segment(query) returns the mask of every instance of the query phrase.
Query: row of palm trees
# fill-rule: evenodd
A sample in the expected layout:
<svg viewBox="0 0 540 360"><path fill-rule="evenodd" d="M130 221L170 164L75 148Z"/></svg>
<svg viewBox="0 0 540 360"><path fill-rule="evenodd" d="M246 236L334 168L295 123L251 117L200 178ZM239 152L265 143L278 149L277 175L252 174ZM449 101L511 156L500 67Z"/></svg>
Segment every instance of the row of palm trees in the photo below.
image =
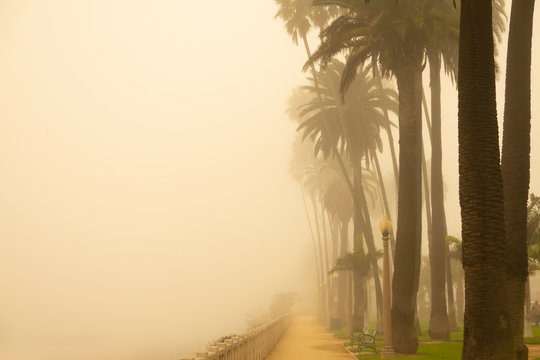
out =
<svg viewBox="0 0 540 360"><path fill-rule="evenodd" d="M303 90L314 95L303 106L299 114L301 138L309 140L315 154L337 162L343 184L350 194L356 253L365 249L357 240L363 238L368 255L376 253L363 181L363 169L373 162L379 170L377 150L381 150L380 129L388 134L398 191L397 222L392 290L392 324L394 349L402 353L414 353L418 345L415 317L421 258L423 145L422 138L422 73L427 61L430 71L431 103L431 203L427 207L432 216L430 236L431 296L430 337L448 340L450 327L445 284L449 283L449 258L443 197L442 167L440 74L442 69L453 78L457 78L459 107L458 116L460 195L466 297L463 359L499 358L524 359L528 353L523 341L523 317L525 286L528 274L526 233L530 135L530 59L533 1L513 0L511 13L507 65L502 161L500 157L495 97L495 56L494 35L499 38L505 25L501 1L471 0L458 3L447 0L319 0L276 0L280 8L276 16L283 19L294 41L303 40L308 58L304 70L311 70L310 86ZM388 111L396 110L395 95L384 87L381 76L395 79L398 91L399 163L397 167ZM313 54L308 46L307 33L313 25L320 29L320 44ZM379 304L380 289L376 256L365 257L370 263ZM327 274L320 272L321 280Z"/></svg>
<svg viewBox="0 0 540 360"><path fill-rule="evenodd" d="M346 98L345 92L356 85L355 80L371 70L375 76L380 93L379 104L371 102L369 109L373 113L364 115L354 108L357 101L370 97L362 96L354 97L354 103L346 101L340 106L351 108L352 112L349 123L343 122L343 116L325 116L336 121L336 126L320 115L318 133L312 132L316 151L322 149L327 157L340 141L348 151L354 168L353 174L357 176L362 159L374 159L377 166L377 156L372 152L380 146L369 144L380 140L378 133L381 126L387 130L391 150L393 150L393 142L388 115L389 108L399 112L400 138L400 169L406 169L400 173L394 164L394 174L400 189L407 189L400 198L397 211L403 215L398 218L398 242L396 252L404 255L396 257L395 266L394 289L401 294L395 296L393 305L395 333L414 334L415 296L419 284L413 279L418 278L420 255L422 184L420 176L422 147L421 142L421 75L423 55L422 48L407 45L416 39L418 31L425 34L424 40L431 50L431 62L439 61L438 69L440 73L440 49L437 45L436 36L457 39L457 20L448 26L449 30L442 35L431 30L442 27L438 15L450 13L450 8L432 2L425 6L425 13L431 15L431 27L423 25L405 33L410 39L402 39L399 31L414 23L415 10L404 4L398 7L382 2L370 8L357 1L315 1L320 5L339 5L347 10L321 32L321 46L309 59L305 67L311 67L314 75L313 64L319 60L323 69L335 73L334 56L341 52L346 52L346 62L339 75L338 86L333 85L333 91ZM440 160L432 172L436 191L433 197L433 211L437 229L442 236L431 242L431 254L441 260L435 259L433 282L433 304L431 333L434 338L449 338L449 328L446 313L444 244L445 228L442 186L442 174L435 174L436 169L441 169ZM382 93L380 73L384 75L396 75L399 93L399 107L391 106L387 96ZM407 339L394 338L395 344L401 342L405 345L403 352L415 352L417 344L416 336ZM435 130L440 129L440 78L438 94L432 97L435 109L438 95L438 115L434 116ZM373 127L379 125L373 132L360 127L359 117ZM353 199L362 199L361 190L353 185ZM362 214L362 208L355 205L356 214ZM374 236L369 230L366 234L366 241ZM330 131L326 129L340 129L341 135ZM447 68L451 70L453 61L446 61ZM305 129L314 130L313 124L306 124ZM363 65L370 60L371 69ZM444 53L445 58L454 59L451 55ZM440 140L440 130L434 137ZM362 103L357 107L367 109ZM288 7L295 2L287 1ZM433 147L435 154L437 150L436 143ZM448 50L457 50L457 45ZM391 158L396 159L394 150Z"/></svg>
<svg viewBox="0 0 540 360"><path fill-rule="evenodd" d="M299 123L298 128L303 144L307 144L307 151L300 152L298 143L295 147L292 168L295 177L298 181L317 185L323 207L330 214L336 214L341 220L341 226L336 228L346 235L350 221L355 214L354 222L355 256L364 256L369 261L375 284L375 292L378 299L382 296L380 286L377 263L373 232L370 228L369 214L379 190L378 186L383 182L376 152L381 146L379 129L386 120L378 109L385 106L396 111L397 107L395 91L387 89L380 92L374 79L369 76L369 69L365 68L355 81L342 104L338 87L344 64L336 60L330 66L326 72L319 77L318 90L322 95L322 105L315 93L313 78L309 79L310 85L302 87L293 93L290 100L290 114ZM363 318L362 309L359 305L354 307L355 328L363 329ZM345 259L348 249L347 236L342 236L340 258ZM347 161L340 164L331 154L336 148ZM368 271L357 272L355 286L368 276ZM385 188L381 188L383 203L380 208L389 209ZM369 254L363 254L363 242L359 242L360 236L364 239ZM377 170L366 168L371 161L376 165ZM359 304L361 297L358 293L354 304ZM362 161L367 162L366 167L362 168ZM338 236L333 243L337 248ZM336 257L332 264L336 265Z"/></svg>

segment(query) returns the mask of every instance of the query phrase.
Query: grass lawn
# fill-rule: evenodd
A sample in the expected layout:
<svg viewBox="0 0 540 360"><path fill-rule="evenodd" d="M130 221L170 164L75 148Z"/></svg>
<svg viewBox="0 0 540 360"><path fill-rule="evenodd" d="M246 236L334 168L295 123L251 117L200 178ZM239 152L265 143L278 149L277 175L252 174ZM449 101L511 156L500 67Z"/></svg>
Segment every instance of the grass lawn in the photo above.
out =
<svg viewBox="0 0 540 360"><path fill-rule="evenodd" d="M525 343L528 344L540 344L540 326L534 326L533 324L532 328L533 338L531 338L525 339Z"/></svg>
<svg viewBox="0 0 540 360"><path fill-rule="evenodd" d="M427 334L427 329L424 328L423 335L419 337L420 344L418 350L418 358L428 360L446 360L461 359L461 355L463 334L462 331L454 332L451 333L451 342L443 343L429 343L429 337ZM370 360L373 359L379 359L379 354L383 344L383 336L379 334L376 337L376 342L377 354L365 352L357 356L360 359ZM350 347L350 338L347 334L345 329L341 329L333 332L339 339L345 340L345 345ZM398 359L411 359L411 357L404 357L402 358L395 358Z"/></svg>
<svg viewBox="0 0 540 360"><path fill-rule="evenodd" d="M418 358L424 360L457 360L461 359L462 344L463 338L463 331L451 332L450 342L438 343L430 343L430 341L427 329L427 323L422 328L422 334L419 338ZM376 342L377 354L366 352L357 356L360 359L370 360L373 359L379 359L379 352L383 345L383 336L379 334L376 337ZM533 338L525 339L525 344L540 344L540 326L533 326L532 328ZM346 346L350 346L350 336L347 335L346 329L341 329L336 331L332 331L338 339L343 339ZM403 357L395 359L415 359L415 357ZM537 358L533 360L540 360L540 358ZM355 333L357 336L359 333Z"/></svg>

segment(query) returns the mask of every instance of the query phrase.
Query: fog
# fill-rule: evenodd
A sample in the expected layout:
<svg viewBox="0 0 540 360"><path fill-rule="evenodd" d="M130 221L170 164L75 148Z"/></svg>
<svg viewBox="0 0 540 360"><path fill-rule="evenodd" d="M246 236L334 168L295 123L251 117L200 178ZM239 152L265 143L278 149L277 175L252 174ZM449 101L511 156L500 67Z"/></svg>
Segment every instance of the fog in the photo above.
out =
<svg viewBox="0 0 540 360"><path fill-rule="evenodd" d="M198 2L131 0L3 0L0 4L0 360L127 359L166 360L193 353L220 336L246 330L248 313L266 312L274 294L290 290L300 293L299 311L311 311L315 280L313 252L299 189L287 171L296 125L286 117L287 99L293 88L303 83L305 75L300 70L306 58L303 49L292 44L281 24L272 18L277 9L273 1ZM443 86L444 162L449 233L460 235L457 189L457 97L448 79ZM531 190L540 194L538 151L534 139L538 137L538 66L533 68L533 114ZM502 116L503 87L498 88L499 112ZM534 62L540 60L540 48L533 47ZM506 45L500 47L501 60L505 58Z"/></svg>
<svg viewBox="0 0 540 360"><path fill-rule="evenodd" d="M303 59L298 51L296 65L290 62L296 51L272 16L275 11L273 3L259 4L249 1L207 5L174 1L1 1L0 6L0 293L0 358L8 360L43 359L171 359L195 351L217 337L246 329L246 313L266 310L274 294L281 291L311 291L311 254L297 186L286 173L294 127L284 116L285 99L302 74L296 70Z"/></svg>

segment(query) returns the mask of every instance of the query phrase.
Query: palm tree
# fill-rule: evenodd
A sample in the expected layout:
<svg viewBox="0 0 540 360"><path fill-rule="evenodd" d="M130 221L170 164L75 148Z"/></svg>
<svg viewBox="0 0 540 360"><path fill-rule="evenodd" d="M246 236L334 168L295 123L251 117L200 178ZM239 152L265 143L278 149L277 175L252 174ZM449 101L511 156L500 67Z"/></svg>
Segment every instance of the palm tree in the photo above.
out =
<svg viewBox="0 0 540 360"><path fill-rule="evenodd" d="M515 354L505 291L506 270L503 187L500 164L497 117L496 112L494 47L492 25L492 0L471 0L461 3L458 88L459 186L460 201L462 218L463 262L465 272L466 296L463 349L462 358L466 360L471 359L514 359Z"/></svg>
<svg viewBox="0 0 540 360"><path fill-rule="evenodd" d="M322 286L325 308L325 320L329 319L330 308L329 299L330 295L329 288L330 283L329 276L330 265L328 257L326 231L324 223L324 208L322 204L323 195L325 191L326 184L321 175L321 163L317 160L309 169L309 170L306 174L304 184L309 190L312 207L313 216L315 220L315 225L317 232L318 248L320 257L321 267L323 269L322 280Z"/></svg>
<svg viewBox="0 0 540 360"><path fill-rule="evenodd" d="M333 57L342 52L348 52L349 55L341 82L340 91L344 93L354 78L357 67L374 57L380 64L383 75L394 74L397 80L399 97L400 155L398 214L395 266L393 286L392 312L393 344L396 351L404 353L414 353L419 343L414 329L415 296L418 286L420 255L421 228L421 76L423 55L426 44L424 22L418 21L419 9L415 0L394 1L382 0L365 4L364 1L354 0L330 1L320 0L313 3L320 5L340 5L347 8L350 12L339 17L321 32L321 45L306 64L305 68L318 61L324 69Z"/></svg>
<svg viewBox="0 0 540 360"><path fill-rule="evenodd" d="M339 250L334 252L339 258L343 258L349 251L348 227L353 215L353 208L352 199L346 183L340 170L337 164L329 159L326 171L332 174L333 178L326 190L324 197L324 203L329 212L333 214L338 222L336 225L339 229L340 240ZM345 321L346 315L346 288L347 284L345 276L339 276L338 272L338 283L336 311L336 317Z"/></svg>
<svg viewBox="0 0 540 360"><path fill-rule="evenodd" d="M418 317L421 319L428 319L430 315L430 309L429 311L431 300L430 302L431 296L430 290L431 286L431 273L428 256L422 256L421 264L421 268L419 280L419 289L417 294L418 304Z"/></svg>
<svg viewBox="0 0 540 360"><path fill-rule="evenodd" d="M369 152L380 147L379 131L385 119L380 108L387 107L396 112L395 93L388 89L380 91L374 79L369 76L369 68L362 68L355 80L351 85L351 90L344 98L342 103L339 91L340 78L346 65L338 61L333 61L328 67L327 71L320 77L319 88L323 101L322 109L315 100L303 105L301 113L303 120L298 130L315 143L315 150L328 154L338 146L349 154L352 164L354 178L353 182L354 226L354 239L358 238L362 228L369 252L375 252L374 240L369 219L369 213L362 185L362 179L361 160L368 157ZM373 270L380 315L380 306L382 299L382 294L376 260L371 256ZM308 86L304 88L312 92L317 90L314 86ZM331 126L325 126L327 118L332 120ZM364 326L356 322L355 328Z"/></svg>
<svg viewBox="0 0 540 360"><path fill-rule="evenodd" d="M327 318L327 308L326 297L322 285L326 277L322 255L322 251L320 251L320 240L319 229L316 230L318 235L317 242L314 234L312 221L311 221L305 196L304 184L309 174L313 172L313 167L316 166L316 158L311 150L312 146L307 142L302 142L298 136L293 143L292 156L289 165L289 173L299 184L306 216L312 240L316 267L317 281L317 289L320 293L319 296L319 316L323 319ZM316 220L316 215L314 212L313 216ZM317 251L317 243L319 246L319 251ZM313 203L313 195L311 198ZM292 99L296 98L293 95Z"/></svg>
<svg viewBox="0 0 540 360"><path fill-rule="evenodd" d="M431 175L432 192L431 196L433 221L432 228L433 245L430 250L434 265L434 282L432 291L439 293L434 305L435 316L430 323L430 333L437 332L437 325L445 327L444 323L433 321L437 318L444 317L445 311L441 311L446 301L443 296L444 288L442 265L443 252L447 253L448 249L444 248L446 232L446 220L444 204L442 165L441 112L441 82L440 77L442 64L446 74L450 75L453 82L457 75L457 60L459 29L459 13L452 8L450 1L432 1L437 6L433 9L435 15L427 18L432 22L429 26L433 31L428 33L428 46L426 51L429 62L430 78L432 123L428 121L428 128L432 144ZM499 43L505 30L506 18L504 10L504 0L495 0L493 10L493 32ZM454 308L450 259L446 255L446 279L448 290L448 321L450 328L457 328ZM429 119L426 108L426 121ZM446 337L446 331L443 331L444 337Z"/></svg>
<svg viewBox="0 0 540 360"><path fill-rule="evenodd" d="M504 186L505 226L508 257L508 279L506 284L510 302L511 321L517 360L528 359L528 349L525 345L523 337L525 288L528 276L527 236L527 204L529 188L530 170L531 85L531 54L534 0L527 1L513 1L511 10L507 60L505 102L503 129L503 142L501 166Z"/></svg>
<svg viewBox="0 0 540 360"><path fill-rule="evenodd" d="M457 70L457 57L459 26L459 19L458 14L453 8L450 1L429 1L427 13L428 27L431 31L426 33L427 44L426 51L429 62L431 97L431 128L430 135L432 148L431 161L431 212L432 218L431 239L429 252L431 271L431 288L432 296L429 335L434 339L449 340L449 334L450 326L446 303L446 244L445 240L446 232L446 220L444 202L442 167L441 105L441 67L444 66L446 73L451 75L453 79ZM455 314L453 314L453 323L455 323ZM453 290L449 288L449 293Z"/></svg>
<svg viewBox="0 0 540 360"><path fill-rule="evenodd" d="M376 261L383 256L380 250L373 253L365 251L361 237L355 240L356 243L352 252L346 252L344 255L337 259L335 267L334 267L331 272L343 270L351 271L355 274L355 278L360 279L360 281L354 281L355 292L363 295L355 298L354 300L355 304L354 307L362 310L356 315L360 318L357 321L363 325L365 325L367 319L363 316L367 313L367 283L368 277L373 276L374 274L370 265L373 260L369 257L374 257Z"/></svg>
<svg viewBox="0 0 540 360"><path fill-rule="evenodd" d="M456 318L463 322L464 306L464 289L463 278L462 255L462 244L461 240L453 236L447 235L446 239L448 251L448 260L453 262L455 266L451 266L452 278L456 285Z"/></svg>

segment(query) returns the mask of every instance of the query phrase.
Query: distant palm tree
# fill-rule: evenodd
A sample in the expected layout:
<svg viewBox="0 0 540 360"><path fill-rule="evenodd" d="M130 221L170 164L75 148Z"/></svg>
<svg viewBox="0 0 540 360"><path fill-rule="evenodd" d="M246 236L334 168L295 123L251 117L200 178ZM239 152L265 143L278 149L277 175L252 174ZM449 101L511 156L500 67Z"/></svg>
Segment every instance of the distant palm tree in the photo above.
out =
<svg viewBox="0 0 540 360"><path fill-rule="evenodd" d="M318 88L322 96L324 106L320 107L315 99L301 107L300 115L302 120L298 130L303 132L303 137L308 137L315 143L315 151L329 154L335 148L340 148L348 154L351 159L354 177L354 190L353 194L354 214L354 238L357 239L362 228L369 252L375 252L374 240L370 222L368 208L362 184L362 176L361 163L362 159L369 159L371 153L380 147L379 131L385 120L381 108L397 111L395 100L395 94L391 89L379 90L375 81L369 74L369 68L361 69L355 80L350 86L350 90L343 99L339 93L339 84L345 65L335 59L328 67L327 71L321 76ZM379 316L381 312L382 293L376 261L371 258L373 268ZM304 88L309 91L316 91L315 86L311 85ZM332 119L331 126L327 126L327 119ZM357 321L355 328L364 326Z"/></svg>
<svg viewBox="0 0 540 360"><path fill-rule="evenodd" d="M352 197L338 165L332 159L328 159L329 164L325 171L333 175L333 178L328 186L324 195L324 204L328 211L334 215L339 223L339 248L334 252L337 257L343 257L349 252L349 242L348 227L353 215L353 208ZM337 314L337 318L344 320L346 319L346 291L347 282L345 276L339 276L338 272L338 292Z"/></svg>
<svg viewBox="0 0 540 360"><path fill-rule="evenodd" d="M302 39L308 59L311 57L311 51L307 39L307 35L314 25L319 28L324 27L330 19L331 19L340 13L338 7L331 5L321 8L312 8L312 0L274 0L279 7L278 12L274 15L275 20L279 18L283 20L287 31L291 37L294 44L298 44L299 38ZM312 77L316 94L322 111L324 112L324 105L319 88L318 79L319 75L314 66L311 66ZM338 159L345 176L348 180L349 176L345 173L346 168L342 161L341 156L337 148L333 148L333 155ZM331 126L327 124L330 120L326 119L325 126L328 130ZM352 193L352 183L348 183Z"/></svg>
<svg viewBox="0 0 540 360"><path fill-rule="evenodd" d="M305 212L312 240L316 267L317 283L317 289L319 292L319 316L324 319L328 316L327 296L323 291L323 284L326 277L323 260L323 256L320 243L320 232L317 224L316 232L318 236L315 238L313 227L316 215L317 214L313 213L313 223L310 216L305 196L304 184L309 173L312 172L316 162L316 158L312 150L312 146L307 142L303 142L298 136L293 143L292 152L292 156L289 165L289 173L299 184ZM313 193L310 201L313 203ZM319 248L317 252L317 244Z"/></svg>
<svg viewBox="0 0 540 360"><path fill-rule="evenodd" d="M427 23L426 27L432 31L426 31L426 53L429 61L431 100L431 129L430 133L432 153L431 158L431 225L431 235L428 229L428 237L431 237L429 251L431 271L431 282L432 302L429 333L431 338L448 340L450 327L457 328L455 317L452 288L448 288L449 300L448 298L449 311L447 311L446 284L447 280L446 271L446 218L444 204L442 165L441 105L441 68L454 79L457 72L457 63L459 28L459 13L454 9L450 0L444 1L430 0L426 18Z"/></svg>
<svg viewBox="0 0 540 360"><path fill-rule="evenodd" d="M453 266L451 266L452 272L452 277L456 286L455 300L456 306L456 318L463 322L464 306L464 284L462 258L462 244L461 240L454 236L446 235L446 241L449 253L449 260L453 262Z"/></svg>
<svg viewBox="0 0 540 360"><path fill-rule="evenodd" d="M279 18L283 20L287 31L292 39L293 43L298 44L298 39L302 38L308 59L312 55L307 40L307 35L313 26L320 28L324 27L329 20L339 14L339 8L332 5L322 8L312 8L312 0L274 0L279 7L279 11L275 14L275 19ZM323 124L327 134L332 132L330 123L331 119L326 118L326 113L319 85L318 74L313 65L311 68L312 78L318 105L323 115ZM352 196L354 198L355 191L346 166L337 147L335 145L330 151L337 160Z"/></svg>
<svg viewBox="0 0 540 360"><path fill-rule="evenodd" d="M367 308L367 280L369 276L374 276L370 264L378 259L382 257L382 252L378 251L374 253L366 253L363 247L361 238L354 240L358 242L355 244L353 252L348 252L337 260L335 268L332 271L348 270L353 272L355 278L360 281L354 281L355 293L361 295L354 298L354 308L359 309L359 311L356 316L358 317L357 321L364 327L366 323L365 315ZM374 256L374 260L369 258Z"/></svg>

